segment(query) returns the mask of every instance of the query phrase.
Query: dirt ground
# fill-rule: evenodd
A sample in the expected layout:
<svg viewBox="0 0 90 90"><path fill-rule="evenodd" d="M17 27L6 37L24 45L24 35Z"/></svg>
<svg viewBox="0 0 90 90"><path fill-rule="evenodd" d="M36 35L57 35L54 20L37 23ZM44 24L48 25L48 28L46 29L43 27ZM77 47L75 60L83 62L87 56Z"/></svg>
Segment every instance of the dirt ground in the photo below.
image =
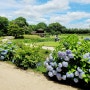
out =
<svg viewBox="0 0 90 90"><path fill-rule="evenodd" d="M19 69L18 69L14 66L5 62L0 62L0 90L82 90L80 89L74 88L70 86L64 85L62 85L58 83L56 83L47 79L46 77L41 74L34 72L30 70L31 71L26 71Z"/></svg>

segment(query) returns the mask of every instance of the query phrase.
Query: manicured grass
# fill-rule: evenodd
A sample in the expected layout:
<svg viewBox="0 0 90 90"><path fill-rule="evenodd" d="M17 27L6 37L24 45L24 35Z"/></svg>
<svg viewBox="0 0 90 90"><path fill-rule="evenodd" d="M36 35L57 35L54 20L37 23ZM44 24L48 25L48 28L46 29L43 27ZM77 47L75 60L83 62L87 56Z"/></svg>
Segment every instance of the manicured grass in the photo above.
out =
<svg viewBox="0 0 90 90"><path fill-rule="evenodd" d="M24 35L24 39L17 39L11 40L15 43L22 42L24 43L37 45L42 46L50 46L55 47L59 45L59 42L56 42L54 41L55 35L52 36L51 34L49 37L41 37L37 35ZM87 37L89 37L90 39L90 35L86 34L78 34L79 39L82 40ZM60 41L64 38L72 34L61 34L59 35L58 36L60 40Z"/></svg>
<svg viewBox="0 0 90 90"><path fill-rule="evenodd" d="M40 42L36 43L36 45L43 46L48 46L55 47L59 45L59 42L49 41L51 42Z"/></svg>

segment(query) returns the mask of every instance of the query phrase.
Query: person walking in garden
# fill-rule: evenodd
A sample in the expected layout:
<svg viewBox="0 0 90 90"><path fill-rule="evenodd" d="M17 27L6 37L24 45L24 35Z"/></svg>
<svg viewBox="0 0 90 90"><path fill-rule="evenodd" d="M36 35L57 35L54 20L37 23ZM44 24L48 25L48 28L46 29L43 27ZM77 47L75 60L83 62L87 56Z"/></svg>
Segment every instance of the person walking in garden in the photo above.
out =
<svg viewBox="0 0 90 90"><path fill-rule="evenodd" d="M58 41L59 41L58 35L55 35L55 42Z"/></svg>

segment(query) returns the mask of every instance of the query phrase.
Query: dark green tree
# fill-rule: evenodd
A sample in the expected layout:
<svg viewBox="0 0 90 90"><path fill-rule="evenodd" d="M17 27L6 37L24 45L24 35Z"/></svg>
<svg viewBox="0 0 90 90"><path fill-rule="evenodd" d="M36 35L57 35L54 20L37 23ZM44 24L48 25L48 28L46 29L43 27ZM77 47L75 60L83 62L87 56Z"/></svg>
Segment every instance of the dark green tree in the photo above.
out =
<svg viewBox="0 0 90 90"><path fill-rule="evenodd" d="M64 28L60 23L56 22L57 23L53 23L49 24L47 31L48 29L47 33L48 32L52 34L58 34L62 33L62 31Z"/></svg>
<svg viewBox="0 0 90 90"><path fill-rule="evenodd" d="M28 24L25 18L21 17L19 17L14 20L15 24L16 24L20 27L24 27L29 25Z"/></svg>
<svg viewBox="0 0 90 90"><path fill-rule="evenodd" d="M17 24L11 23L10 23L8 27L8 35L11 35L15 37L15 38L19 38L23 37L24 31L24 29L19 27Z"/></svg>
<svg viewBox="0 0 90 90"><path fill-rule="evenodd" d="M7 35L7 33L9 21L6 17L1 17L0 15L0 36L5 35Z"/></svg>
<svg viewBox="0 0 90 90"><path fill-rule="evenodd" d="M36 29L40 29L40 28L44 30L45 32L47 28L47 24L43 23L45 22L41 22L37 24Z"/></svg>

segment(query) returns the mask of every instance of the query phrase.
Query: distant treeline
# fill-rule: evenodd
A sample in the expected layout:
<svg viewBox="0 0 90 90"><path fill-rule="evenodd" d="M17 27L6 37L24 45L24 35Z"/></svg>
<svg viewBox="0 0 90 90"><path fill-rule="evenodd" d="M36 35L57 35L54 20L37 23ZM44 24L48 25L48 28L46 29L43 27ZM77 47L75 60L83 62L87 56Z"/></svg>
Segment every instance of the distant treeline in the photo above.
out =
<svg viewBox="0 0 90 90"><path fill-rule="evenodd" d="M31 34L32 31L38 31L36 30L40 29L44 30L45 33L52 34L52 35L57 34L62 34L60 33L65 34L65 33L68 34L74 34L72 33L81 34L85 34L90 33L90 29L77 29L79 28L72 29L74 28L70 29L69 29L57 22L53 23L48 24L50 25L45 24L47 23L41 22L37 24L30 25L24 17L17 17L15 20L9 21L8 18L0 16L0 36L7 35L12 35L16 37L14 38L17 38L21 36L23 36L23 34Z"/></svg>

